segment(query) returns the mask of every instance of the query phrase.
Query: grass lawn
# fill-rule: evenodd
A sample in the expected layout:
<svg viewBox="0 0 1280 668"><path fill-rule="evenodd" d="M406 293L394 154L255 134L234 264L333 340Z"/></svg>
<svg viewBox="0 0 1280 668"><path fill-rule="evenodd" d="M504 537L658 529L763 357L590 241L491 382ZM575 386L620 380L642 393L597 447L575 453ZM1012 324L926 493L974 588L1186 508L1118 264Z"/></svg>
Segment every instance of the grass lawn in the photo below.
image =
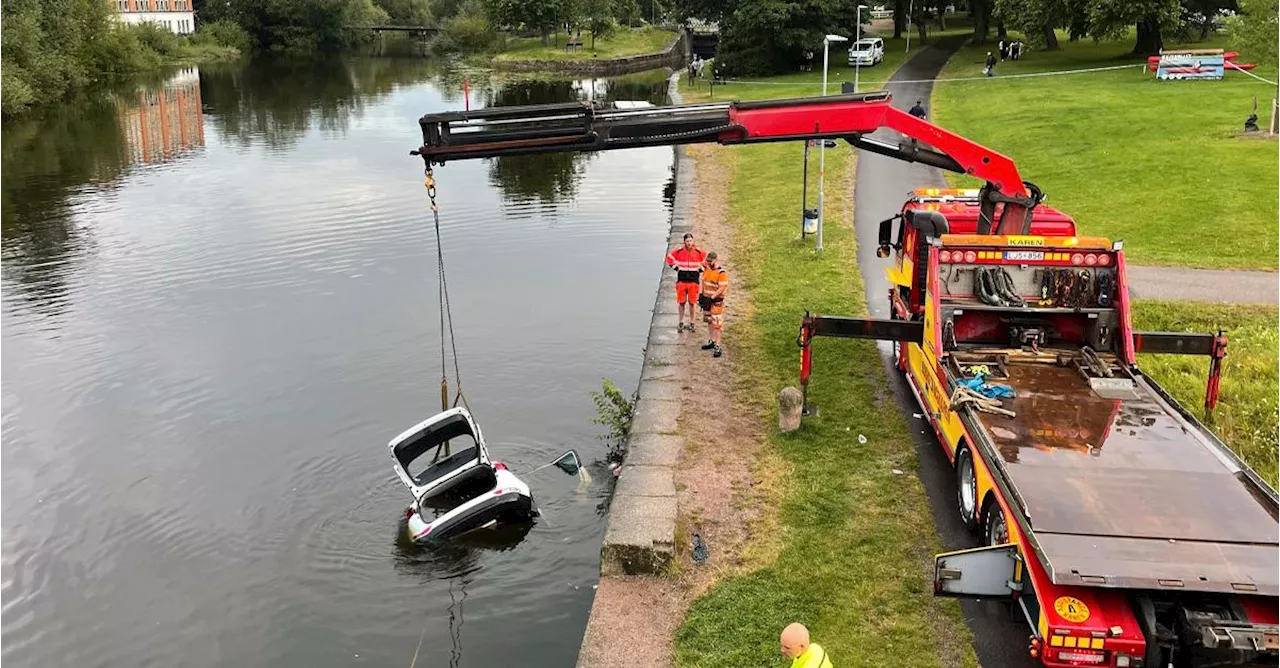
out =
<svg viewBox="0 0 1280 668"><path fill-rule="evenodd" d="M822 95L822 53L820 43L815 51L814 70L760 78L740 78L715 87L712 97L717 100L728 99L750 100L818 96ZM883 37L885 45L885 59L878 65L858 68L859 91L875 90L880 87L906 59L906 40ZM841 94L841 82L854 82L854 69L848 65L848 44L831 44L829 58L827 95ZM710 64L705 71L706 76L692 91L682 77L681 88L687 102L704 101L708 99L711 70ZM930 43L944 36L970 33L973 27L964 19L948 18L948 31L930 31ZM917 38L913 32L911 42L913 55L921 49Z"/></svg>
<svg viewBox="0 0 1280 668"><path fill-rule="evenodd" d="M1124 240L1130 261L1149 264L1276 269L1279 208L1276 185L1279 175L1276 140L1238 137L1256 95L1263 128L1277 88L1238 72L1228 72L1223 81L1156 81L1153 74L1137 68L1049 77L943 82L934 88L931 113L936 123L1011 156L1019 165L1024 178L1037 184L1049 195L1048 203L1073 215L1083 232ZM1124 58L1132 42L1070 43L1063 36L1059 52L1030 51L1020 60L997 64L996 75L1110 66L1139 62ZM995 45L962 48L944 71L944 78L980 76L985 52ZM1275 81L1276 66L1260 64L1254 73ZM1190 47L1226 47L1225 40L1219 38ZM1252 62L1246 50L1237 61Z"/></svg>
<svg viewBox="0 0 1280 668"><path fill-rule="evenodd" d="M678 36L673 32L651 27L636 29L621 29L606 38L599 39L592 50L591 31L582 31L583 48L572 51L565 51L565 45L569 36L562 32L557 37L553 35L550 44L544 46L540 37L517 38L507 38L505 49L494 58L499 61L522 60L581 60L617 58L660 52Z"/></svg>
<svg viewBox="0 0 1280 668"><path fill-rule="evenodd" d="M1211 421L1205 422L1272 486L1277 485L1277 425L1280 420L1280 375L1277 371L1280 360L1280 330L1277 326L1280 311L1276 307L1216 305L1138 299L1134 306L1134 326L1143 330L1174 331L1215 331L1219 326L1228 329L1229 340L1220 387L1220 402ZM1182 403L1204 419L1203 400L1208 367L1208 358L1197 356L1165 355L1139 355L1139 366Z"/></svg>
<svg viewBox="0 0 1280 668"><path fill-rule="evenodd" d="M838 666L977 666L958 604L931 595L932 558L939 547L924 490L916 474L917 464L906 418L887 395L883 369L874 343L823 339L815 343L815 370L809 398L823 407L820 417L808 418L800 431L785 436L772 427L767 447L783 459L789 471L780 494L777 532L784 545L775 558L754 570L722 580L693 602L674 640L678 666L782 666L785 662L778 649L778 632L791 621L804 622ZM778 390L797 383L799 357L794 338L804 310L841 314L865 314L862 280L856 262L856 243L851 224L854 153L847 145L828 151L829 220L821 256L812 251L813 239L799 239L801 145L796 142L717 149L730 171L729 218L738 231L733 253L735 282L750 289L753 317L736 323L726 334L726 346L744 359L751 375L743 380L764 406L775 405ZM777 78L788 86L732 84L716 88L716 97L784 97L812 94L815 72ZM902 56L901 48L868 79L886 79ZM686 102L705 100L706 88L686 92ZM759 418L777 424L772 413Z"/></svg>

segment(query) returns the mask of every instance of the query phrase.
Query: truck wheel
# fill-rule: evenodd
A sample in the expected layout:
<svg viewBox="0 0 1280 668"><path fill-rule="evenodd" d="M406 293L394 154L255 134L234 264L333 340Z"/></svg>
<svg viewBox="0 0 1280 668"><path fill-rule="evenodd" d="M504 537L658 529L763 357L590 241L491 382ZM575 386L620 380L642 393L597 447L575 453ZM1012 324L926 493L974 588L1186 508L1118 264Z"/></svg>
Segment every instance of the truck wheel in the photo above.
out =
<svg viewBox="0 0 1280 668"><path fill-rule="evenodd" d="M957 496L957 509L961 520L969 530L973 531L978 528L977 515L977 492L976 471L972 456L968 447L962 445L957 451L955 464Z"/></svg>
<svg viewBox="0 0 1280 668"><path fill-rule="evenodd" d="M988 546L1005 544L1009 542L1008 527L1001 508L993 499L987 506L984 516L984 529L983 534L984 544Z"/></svg>

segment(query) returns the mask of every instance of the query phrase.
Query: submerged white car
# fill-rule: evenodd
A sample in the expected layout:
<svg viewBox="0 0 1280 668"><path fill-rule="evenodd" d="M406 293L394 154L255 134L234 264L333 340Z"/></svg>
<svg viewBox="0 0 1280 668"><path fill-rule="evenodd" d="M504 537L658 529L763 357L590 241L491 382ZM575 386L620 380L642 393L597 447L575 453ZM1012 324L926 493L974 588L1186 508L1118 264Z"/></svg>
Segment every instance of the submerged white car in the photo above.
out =
<svg viewBox="0 0 1280 668"><path fill-rule="evenodd" d="M449 538L479 529L503 525L530 522L537 513L529 488L502 463L490 460L481 432L466 409L458 407L443 412L408 429L388 444L395 472L411 493L413 501L405 511L409 536L415 542Z"/></svg>

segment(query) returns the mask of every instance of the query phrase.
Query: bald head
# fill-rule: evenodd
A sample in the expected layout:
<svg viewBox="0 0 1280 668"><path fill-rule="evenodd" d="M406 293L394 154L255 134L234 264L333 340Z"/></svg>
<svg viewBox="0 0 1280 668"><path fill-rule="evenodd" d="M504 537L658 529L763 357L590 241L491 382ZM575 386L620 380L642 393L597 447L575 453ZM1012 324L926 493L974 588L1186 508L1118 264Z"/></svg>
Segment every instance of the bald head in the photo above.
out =
<svg viewBox="0 0 1280 668"><path fill-rule="evenodd" d="M808 630L803 624L797 623L792 623L783 630L780 637L781 650L783 654L793 659L798 657L808 649L810 644L810 635Z"/></svg>

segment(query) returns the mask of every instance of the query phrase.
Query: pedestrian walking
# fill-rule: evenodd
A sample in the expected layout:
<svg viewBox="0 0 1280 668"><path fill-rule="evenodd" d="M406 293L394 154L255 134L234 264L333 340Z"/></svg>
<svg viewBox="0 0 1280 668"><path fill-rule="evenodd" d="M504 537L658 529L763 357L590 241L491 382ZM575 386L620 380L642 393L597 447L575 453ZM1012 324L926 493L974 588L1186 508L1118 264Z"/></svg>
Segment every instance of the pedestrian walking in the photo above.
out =
<svg viewBox="0 0 1280 668"><path fill-rule="evenodd" d="M917 100L914 106L909 109L908 113L913 116L922 120L926 120L927 114L925 108L923 107L922 100Z"/></svg>
<svg viewBox="0 0 1280 668"><path fill-rule="evenodd" d="M780 636L781 652L786 656L793 659L791 668L834 668L832 663L824 648L817 644L810 641L810 635L808 629L801 623L792 623L783 630Z"/></svg>
<svg viewBox="0 0 1280 668"><path fill-rule="evenodd" d="M695 331L695 306L699 301L700 284L702 269L707 256L706 252L696 246L693 233L686 233L683 237L683 245L669 252L665 263L678 273L675 286L676 298L678 306L678 333L687 329L691 332ZM687 326L685 322L686 305L688 313Z"/></svg>
<svg viewBox="0 0 1280 668"><path fill-rule="evenodd" d="M1000 61L1004 61L1008 53L1009 44L1006 40L1002 39L998 41L997 48L999 55Z"/></svg>
<svg viewBox="0 0 1280 668"><path fill-rule="evenodd" d="M702 272L701 292L698 299L707 324L708 342L702 346L703 350L713 350L713 357L720 357L723 353L721 341L724 319L724 299L728 285L728 276L723 266L719 263L717 253L713 251L707 253Z"/></svg>
<svg viewBox="0 0 1280 668"><path fill-rule="evenodd" d="M992 52L987 52L984 69L983 70L984 75L989 77L993 75L994 68L996 64L996 59Z"/></svg>

